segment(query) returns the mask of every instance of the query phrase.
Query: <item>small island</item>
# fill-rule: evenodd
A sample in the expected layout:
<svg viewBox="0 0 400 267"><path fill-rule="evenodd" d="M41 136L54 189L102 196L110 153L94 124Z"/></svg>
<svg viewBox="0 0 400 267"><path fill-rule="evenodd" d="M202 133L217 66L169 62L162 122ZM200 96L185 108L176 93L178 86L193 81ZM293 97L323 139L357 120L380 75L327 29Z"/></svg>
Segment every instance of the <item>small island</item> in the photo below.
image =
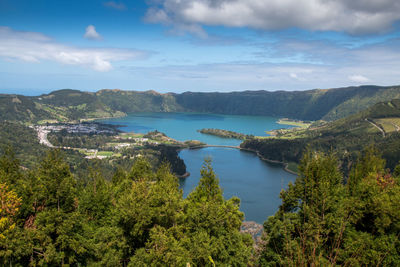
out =
<svg viewBox="0 0 400 267"><path fill-rule="evenodd" d="M232 131L220 129L207 128L203 128L203 129L197 131L203 134L207 134L217 136L224 138L230 138L243 140L255 137L252 135L248 135Z"/></svg>

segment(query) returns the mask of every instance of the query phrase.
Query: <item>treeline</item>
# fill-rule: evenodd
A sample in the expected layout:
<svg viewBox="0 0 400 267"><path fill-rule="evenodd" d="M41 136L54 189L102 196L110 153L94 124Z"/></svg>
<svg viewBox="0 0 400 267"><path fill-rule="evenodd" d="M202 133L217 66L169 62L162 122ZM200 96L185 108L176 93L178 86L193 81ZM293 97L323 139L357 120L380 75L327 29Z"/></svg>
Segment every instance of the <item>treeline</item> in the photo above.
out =
<svg viewBox="0 0 400 267"><path fill-rule="evenodd" d="M101 173L93 169L87 177L77 181L59 152L52 150L36 167L29 171L22 171L12 153L4 154L0 159L0 194L1 198L0 223L0 265L5 266L61 266L65 265L76 266L100 265L105 266L152 266L156 265L201 266L225 264L235 266L242 266L248 263L252 254L252 240L250 236L239 232L244 213L239 211L239 199L235 198L228 200L224 199L216 177L208 160L201 171L201 179L198 186L184 200L177 178L171 174L167 165L161 166L156 172L152 171L152 166L143 158L137 159L129 173L118 169L110 182L103 178Z"/></svg>
<svg viewBox="0 0 400 267"><path fill-rule="evenodd" d="M240 199L236 198L225 200L209 161L204 163L199 184L184 200L176 177L170 173L168 165L164 165L154 172L151 165L143 158L137 159L130 171L117 170L110 181L104 179L101 172L91 168L90 174L83 179L75 179L59 152L52 150L33 170L23 171L11 152L0 156L0 193L1 199L0 222L0 265L31 266L41 265L128 266L359 266L398 266L400 262L400 165L391 174L385 167L385 162L374 149L370 148L363 153L347 177L340 172L335 155L309 151L305 153L300 166L300 174L294 184L289 184L288 189L281 192L282 203L277 213L264 223L262 241L254 251L252 237L239 231L244 215L239 210Z"/></svg>

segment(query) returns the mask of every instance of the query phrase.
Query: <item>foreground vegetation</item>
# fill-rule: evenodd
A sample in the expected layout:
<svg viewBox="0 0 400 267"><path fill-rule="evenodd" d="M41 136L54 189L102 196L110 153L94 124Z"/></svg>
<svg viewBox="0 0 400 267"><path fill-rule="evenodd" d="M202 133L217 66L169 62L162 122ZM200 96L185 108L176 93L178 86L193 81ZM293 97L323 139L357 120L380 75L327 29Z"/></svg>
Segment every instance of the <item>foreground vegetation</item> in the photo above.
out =
<svg viewBox="0 0 400 267"><path fill-rule="evenodd" d="M385 168L385 162L376 153L373 149L368 149L358 161L347 178L339 171L337 159L332 155L327 154L306 152L300 166L300 175L294 184L290 184L287 190L281 192L282 203L278 212L264 223L265 234L264 239L265 243L260 258L260 264L266 266L399 266L400 262L400 172L400 165L392 175Z"/></svg>
<svg viewBox="0 0 400 267"><path fill-rule="evenodd" d="M66 265L138 266L160 265L201 266L224 263L235 266L244 265L249 262L252 251L252 240L250 236L239 232L244 213L239 211L239 199L224 200L218 181L208 160L204 165L198 187L184 200L176 177L169 172L169 166L163 165L155 172L146 160L139 158L129 172L117 171L110 182L106 180L95 169L84 180L76 180L70 171L68 166L58 151L52 151L31 171L22 171L17 160L10 154L3 155L0 159L0 188L2 200L0 214L0 265L51 265L55 266Z"/></svg>
<svg viewBox="0 0 400 267"><path fill-rule="evenodd" d="M225 200L209 161L204 163L199 184L184 200L176 177L171 174L167 165L162 165L155 173L145 158L137 159L130 171L117 170L110 181L103 178L102 173L94 169L83 179L78 179L71 172L59 151L53 150L31 170L22 170L11 151L0 156L0 193L1 197L0 222L0 265L29 266L43 265L132 266L256 266L335 266L339 265L360 266L398 266L400 262L400 166L391 174L384 168L385 163L373 149L368 149L358 161L347 178L339 171L336 156L313 152L306 152L300 167L300 177L281 194L282 203L277 213L264 223L263 242L254 250L252 237L239 231L244 215L239 210L240 199L236 198Z"/></svg>

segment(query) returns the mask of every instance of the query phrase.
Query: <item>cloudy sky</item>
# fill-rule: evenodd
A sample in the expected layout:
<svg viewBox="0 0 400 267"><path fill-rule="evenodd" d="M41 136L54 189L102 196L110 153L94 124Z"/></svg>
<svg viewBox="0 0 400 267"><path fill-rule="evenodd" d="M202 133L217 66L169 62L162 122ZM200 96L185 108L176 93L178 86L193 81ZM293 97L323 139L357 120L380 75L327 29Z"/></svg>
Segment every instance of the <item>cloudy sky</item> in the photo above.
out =
<svg viewBox="0 0 400 267"><path fill-rule="evenodd" d="M91 91L107 88L117 88L131 90L156 90L162 92L262 90L301 90L319 88L329 88L364 84L391 85L400 84L400 0L163 0L133 0L129 1L73 0L0 0L0 92L35 93L64 88L72 88Z"/></svg>

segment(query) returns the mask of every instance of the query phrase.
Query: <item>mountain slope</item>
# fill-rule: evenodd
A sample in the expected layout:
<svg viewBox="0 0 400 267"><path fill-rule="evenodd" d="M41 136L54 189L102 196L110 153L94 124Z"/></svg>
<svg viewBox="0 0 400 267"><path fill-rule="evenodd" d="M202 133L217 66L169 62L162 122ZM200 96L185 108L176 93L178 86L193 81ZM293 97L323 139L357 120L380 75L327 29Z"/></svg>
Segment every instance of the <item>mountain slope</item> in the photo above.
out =
<svg viewBox="0 0 400 267"><path fill-rule="evenodd" d="M400 100L395 100L378 103L368 109L353 115L322 125L311 127L305 130L294 130L291 132L283 133L277 137L262 139L254 139L248 140L241 144L241 147L257 151L264 157L271 160L276 160L284 162L299 162L306 148L328 152L333 150L337 152L342 161L344 169L349 169L351 162L356 158L358 153L363 150L366 146L374 145L377 149L383 153L383 157L387 160L387 168L393 168L397 164L400 157Z"/></svg>
<svg viewBox="0 0 400 267"><path fill-rule="evenodd" d="M369 107L377 102L390 100L396 98L400 98L400 86L387 87L371 86L360 86L325 90L319 89L304 91L295 91L291 92L281 91L274 92L260 91L233 92L231 93L196 93L188 92L176 96L177 102L187 110L197 112L210 112L227 114L248 115L263 115L292 118L306 120L334 120L357 112Z"/></svg>
<svg viewBox="0 0 400 267"><path fill-rule="evenodd" d="M321 90L295 91L291 92L283 91L272 92L264 91L252 91L221 93L198 93L188 92L180 94L169 93L161 94L154 91L139 92L135 91L111 90L101 90L95 93L68 89L59 90L52 93L34 97L30 97L11 95L0 95L0 120L10 120L34 123L48 120L65 121L94 118L122 116L127 113L138 112L198 112L243 115L261 115L279 117L286 117L304 120L333 120L345 117L365 109L379 102L386 101L396 98L400 98L400 86L383 87L375 86L362 86Z"/></svg>

